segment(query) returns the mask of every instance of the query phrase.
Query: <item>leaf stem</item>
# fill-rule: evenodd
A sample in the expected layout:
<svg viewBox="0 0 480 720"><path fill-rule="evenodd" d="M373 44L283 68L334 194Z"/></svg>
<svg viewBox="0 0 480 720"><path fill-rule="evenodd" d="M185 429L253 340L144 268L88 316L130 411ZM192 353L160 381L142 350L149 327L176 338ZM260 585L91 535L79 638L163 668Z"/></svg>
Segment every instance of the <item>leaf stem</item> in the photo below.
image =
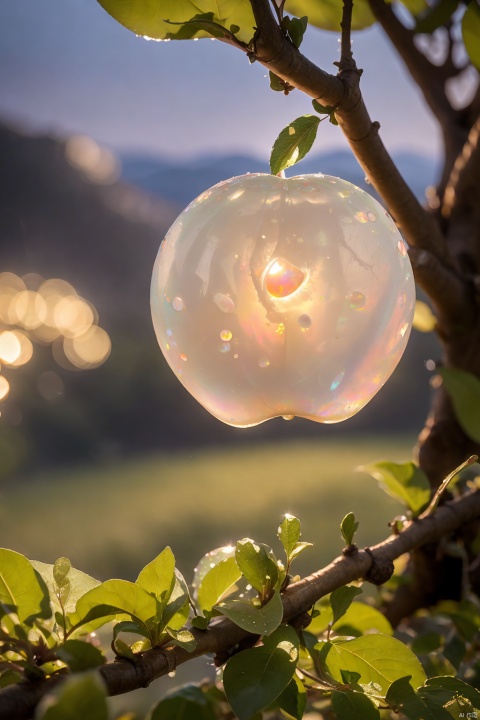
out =
<svg viewBox="0 0 480 720"><path fill-rule="evenodd" d="M439 503L442 496L455 476L465 469L476 463L478 460L478 455L473 455L450 473L443 481L437 490L430 503L420 517L422 519L433 514L438 506Z"/></svg>

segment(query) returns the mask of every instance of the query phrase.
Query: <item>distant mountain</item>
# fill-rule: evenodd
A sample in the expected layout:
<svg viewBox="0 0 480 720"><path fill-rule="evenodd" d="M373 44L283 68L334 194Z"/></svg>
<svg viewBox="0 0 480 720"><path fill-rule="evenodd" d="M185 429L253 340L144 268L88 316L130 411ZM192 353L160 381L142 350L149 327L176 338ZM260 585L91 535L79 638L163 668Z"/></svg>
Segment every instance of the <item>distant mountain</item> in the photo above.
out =
<svg viewBox="0 0 480 720"><path fill-rule="evenodd" d="M202 156L187 162L174 162L146 156L125 155L121 158L123 179L154 195L171 201L183 207L207 188L227 178L249 172L269 172L268 163L257 158L244 155L220 156ZM296 166L287 170L287 175L318 172L341 177L372 192L365 180L365 174L351 153L347 151L335 151L306 158ZM394 159L401 172L416 195L423 200L426 187L434 183L436 175L436 162L431 158L411 153L403 152L395 155Z"/></svg>

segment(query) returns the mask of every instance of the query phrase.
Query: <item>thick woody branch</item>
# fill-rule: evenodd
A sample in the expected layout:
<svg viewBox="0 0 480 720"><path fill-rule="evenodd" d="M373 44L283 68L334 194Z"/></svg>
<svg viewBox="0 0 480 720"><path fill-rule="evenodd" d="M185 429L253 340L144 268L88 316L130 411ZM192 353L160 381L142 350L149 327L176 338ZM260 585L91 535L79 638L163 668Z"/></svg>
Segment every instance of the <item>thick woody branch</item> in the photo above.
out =
<svg viewBox="0 0 480 720"><path fill-rule="evenodd" d="M414 42L414 33L403 25L403 24L395 14L391 4L381 0L368 0L371 10L396 49L413 78L420 88L428 105L443 127L450 127L451 123L458 114L452 107L445 92L445 84L448 79L458 74L457 68L452 68L447 64L440 66L432 64L416 46Z"/></svg>
<svg viewBox="0 0 480 720"><path fill-rule="evenodd" d="M359 74L357 69L343 70L336 76L327 73L303 56L283 34L275 18L267 0L250 0L255 17L257 28L255 43L256 59L285 81L325 105L335 107L335 116L357 159L399 225L410 246L428 250L447 265L452 266L453 262L437 222L421 205L401 175L379 136L379 124L372 121L365 106L359 87Z"/></svg>
<svg viewBox="0 0 480 720"><path fill-rule="evenodd" d="M351 554L344 554L322 569L288 587L283 594L284 622L290 622L310 609L323 596L348 583L362 578L369 579L378 584L387 580L392 572L394 559L418 547L447 536L475 518L480 518L480 490L467 494L442 506L433 515L409 522L398 535L393 535L377 545ZM135 662L125 661L107 664L99 669L110 695L117 695L147 686L154 680L172 671L179 665L204 654L226 655L243 640L251 636L227 619L223 617L204 631L192 629L197 645L192 654L178 647L152 649L138 655ZM6 688L0 692L0 720L25 720L31 718L40 699L62 681L57 678L48 682L14 685Z"/></svg>
<svg viewBox="0 0 480 720"><path fill-rule="evenodd" d="M478 203L478 189L480 185L480 118L479 116L471 129L466 142L454 165L445 189L442 208L441 210L443 217L449 217L458 203L465 204Z"/></svg>
<svg viewBox="0 0 480 720"><path fill-rule="evenodd" d="M474 307L470 301L469 286L462 281L459 276L446 267L429 251L410 248L409 255L416 281L432 300L438 320L438 331L443 340L453 336L463 327L462 323L468 323L473 321Z"/></svg>

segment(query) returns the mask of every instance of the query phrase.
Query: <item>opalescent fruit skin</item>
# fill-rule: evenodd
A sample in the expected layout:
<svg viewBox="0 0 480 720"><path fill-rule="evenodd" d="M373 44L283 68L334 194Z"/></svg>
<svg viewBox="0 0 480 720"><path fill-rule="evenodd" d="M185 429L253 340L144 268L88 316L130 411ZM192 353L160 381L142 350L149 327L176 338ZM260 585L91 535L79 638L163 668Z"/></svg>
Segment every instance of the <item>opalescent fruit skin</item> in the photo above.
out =
<svg viewBox="0 0 480 720"><path fill-rule="evenodd" d="M356 414L377 393L395 369L408 342L414 310L415 288L406 248L393 220L372 196L342 179L321 175L304 175L287 179L265 174L250 174L226 180L203 193L182 212L168 232L160 248L154 268L151 292L152 317L158 341L166 360L186 389L213 415L230 426L249 427L277 416L298 416L322 423L340 422Z"/></svg>

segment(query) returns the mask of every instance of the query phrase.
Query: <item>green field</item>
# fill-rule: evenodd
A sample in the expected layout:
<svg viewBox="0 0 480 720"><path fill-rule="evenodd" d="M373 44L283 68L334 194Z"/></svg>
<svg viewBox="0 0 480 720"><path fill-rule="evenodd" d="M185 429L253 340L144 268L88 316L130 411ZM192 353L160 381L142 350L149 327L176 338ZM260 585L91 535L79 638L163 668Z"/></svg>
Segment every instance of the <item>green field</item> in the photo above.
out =
<svg viewBox="0 0 480 720"><path fill-rule="evenodd" d="M169 543L187 580L197 560L209 550L247 536L278 547L276 530L283 513L296 514L302 521L304 539L314 543L314 548L304 555L298 570L305 572L318 568L341 551L339 524L345 512L354 511L360 522L359 544L372 544L385 537L388 522L399 507L380 490L373 478L353 471L357 465L378 459L407 460L411 453L411 443L404 439L382 439L377 442L370 438L339 443L300 442L251 447L240 450L225 449L167 454L139 460L39 475L0 488L0 544L45 562L52 562L60 555L69 556L74 565L101 579L114 576L134 579L141 567Z"/></svg>

